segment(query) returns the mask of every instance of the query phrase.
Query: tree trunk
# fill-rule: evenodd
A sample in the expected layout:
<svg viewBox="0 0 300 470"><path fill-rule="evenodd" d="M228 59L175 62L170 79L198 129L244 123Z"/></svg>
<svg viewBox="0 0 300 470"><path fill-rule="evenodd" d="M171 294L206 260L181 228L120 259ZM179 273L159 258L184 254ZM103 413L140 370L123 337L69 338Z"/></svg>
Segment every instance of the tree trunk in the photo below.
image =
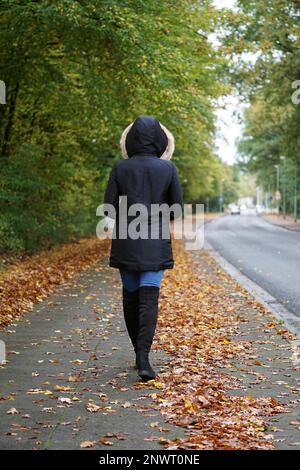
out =
<svg viewBox="0 0 300 470"><path fill-rule="evenodd" d="M10 148L10 141L12 132L13 124L14 117L16 109L16 105L17 97L19 89L19 83L17 82L14 89L10 95L9 98L9 105L8 103L9 108L7 113L7 117L6 124L3 136L2 149L2 156L7 157L9 156Z"/></svg>

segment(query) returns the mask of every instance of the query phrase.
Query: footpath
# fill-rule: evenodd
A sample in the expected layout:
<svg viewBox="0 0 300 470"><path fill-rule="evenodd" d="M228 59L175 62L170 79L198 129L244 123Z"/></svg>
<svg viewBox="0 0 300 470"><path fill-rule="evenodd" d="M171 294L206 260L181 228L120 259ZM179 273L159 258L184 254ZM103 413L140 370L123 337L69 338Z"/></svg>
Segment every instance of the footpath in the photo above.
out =
<svg viewBox="0 0 300 470"><path fill-rule="evenodd" d="M187 253L181 244L175 242L176 269L166 272L161 293L159 322L152 356L153 364L159 373L156 380L145 385L140 383L133 367L134 359L126 332L121 310L121 290L118 271L109 268L106 255L84 271L67 280L45 299L34 306L32 311L6 326L0 332L0 339L6 343L8 362L0 367L0 449L7 449L177 449L300 449L300 368L299 359L293 350L295 344L293 336L227 275L220 268L205 251Z"/></svg>

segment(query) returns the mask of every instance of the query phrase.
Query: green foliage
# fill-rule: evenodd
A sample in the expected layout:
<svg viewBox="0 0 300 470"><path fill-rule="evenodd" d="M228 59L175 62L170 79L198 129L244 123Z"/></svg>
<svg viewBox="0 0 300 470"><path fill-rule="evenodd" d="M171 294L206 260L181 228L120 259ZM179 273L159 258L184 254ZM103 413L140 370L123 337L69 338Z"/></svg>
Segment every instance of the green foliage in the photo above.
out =
<svg viewBox="0 0 300 470"><path fill-rule="evenodd" d="M275 165L280 165L280 187L281 193L286 185L287 199L291 201L299 178L300 154L300 136L299 132L300 120L300 106L292 103L292 95L295 90L292 85L294 81L299 80L300 52L300 5L298 0L237 0L238 11L229 13L227 19L226 39L224 36L224 50L228 55L228 60L235 64L231 69L231 78L244 97L249 99L250 106L245 113L245 128L239 147L242 165L257 175L259 184L266 190L275 190L277 185L277 171ZM287 208L292 210L293 205L290 201ZM245 52L251 52L250 56L245 57Z"/></svg>
<svg viewBox="0 0 300 470"><path fill-rule="evenodd" d="M111 167L115 160L120 158L119 140L122 130L139 114L155 115L175 134L177 151L174 159L180 170L186 201L201 200L214 191L216 174L220 174L222 165L213 154L214 120L214 102L226 89L218 77L224 61L208 40L208 35L216 29L221 14L212 8L211 1L184 0L159 2L155 0L128 0L54 1L2 0L0 7L0 78L5 81L7 88L7 104L0 107L0 207L1 211L0 234L0 250L10 249L31 251L93 232L97 221L95 215L96 208L102 201L103 190Z"/></svg>

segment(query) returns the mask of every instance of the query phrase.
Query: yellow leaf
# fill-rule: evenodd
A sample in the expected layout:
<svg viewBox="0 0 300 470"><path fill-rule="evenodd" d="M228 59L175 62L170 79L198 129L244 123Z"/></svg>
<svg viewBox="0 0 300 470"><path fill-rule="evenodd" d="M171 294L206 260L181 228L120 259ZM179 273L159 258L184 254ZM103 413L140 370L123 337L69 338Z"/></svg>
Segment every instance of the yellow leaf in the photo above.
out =
<svg viewBox="0 0 300 470"><path fill-rule="evenodd" d="M162 383L158 381L150 381L150 382L154 387L159 389L163 389L164 387Z"/></svg>
<svg viewBox="0 0 300 470"><path fill-rule="evenodd" d="M79 365L83 363L84 363L84 361L79 359L74 359L76 360L70 361L74 364L78 364Z"/></svg>
<svg viewBox="0 0 300 470"><path fill-rule="evenodd" d="M223 341L224 344L230 344L231 341L226 338L224 338Z"/></svg>
<svg viewBox="0 0 300 470"><path fill-rule="evenodd" d="M160 422L152 422L151 424L150 422L150 427L155 428L153 427L158 427L159 423Z"/></svg>
<svg viewBox="0 0 300 470"><path fill-rule="evenodd" d="M192 402L188 399L190 398L184 397L184 403L186 408L191 408L192 406Z"/></svg>
<svg viewBox="0 0 300 470"><path fill-rule="evenodd" d="M63 386L55 385L54 389L57 391L70 391L73 389L69 386Z"/></svg>

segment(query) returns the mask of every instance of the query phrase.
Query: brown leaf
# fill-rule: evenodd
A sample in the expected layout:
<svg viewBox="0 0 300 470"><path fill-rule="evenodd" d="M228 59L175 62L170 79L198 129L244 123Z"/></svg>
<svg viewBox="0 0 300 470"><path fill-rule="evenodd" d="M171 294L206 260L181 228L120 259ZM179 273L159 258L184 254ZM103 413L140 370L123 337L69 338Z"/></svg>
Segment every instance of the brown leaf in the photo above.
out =
<svg viewBox="0 0 300 470"><path fill-rule="evenodd" d="M94 446L96 442L97 441L84 441L80 443L80 447L83 448L90 448L94 447Z"/></svg>
<svg viewBox="0 0 300 470"><path fill-rule="evenodd" d="M113 442L109 440L104 437L105 438L101 438L99 441L99 443L100 443L107 446L112 446L113 444Z"/></svg>
<svg viewBox="0 0 300 470"><path fill-rule="evenodd" d="M97 404L90 402L92 403L88 403L86 406L87 411L92 412L90 413L95 413L103 409L103 407L96 405Z"/></svg>

